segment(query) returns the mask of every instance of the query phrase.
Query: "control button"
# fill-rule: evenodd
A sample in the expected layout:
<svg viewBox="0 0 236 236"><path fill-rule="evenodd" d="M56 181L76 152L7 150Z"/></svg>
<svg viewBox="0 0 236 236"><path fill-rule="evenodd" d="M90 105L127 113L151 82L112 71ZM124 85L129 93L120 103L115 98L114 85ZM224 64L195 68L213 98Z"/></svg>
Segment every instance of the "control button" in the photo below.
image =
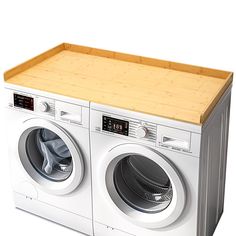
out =
<svg viewBox="0 0 236 236"><path fill-rule="evenodd" d="M142 126L140 126L140 127L136 129L136 134L138 138L142 138L146 137L147 133L148 133L148 129L146 127Z"/></svg>
<svg viewBox="0 0 236 236"><path fill-rule="evenodd" d="M50 108L47 102L40 102L39 105L39 110L42 112L47 112L49 109Z"/></svg>

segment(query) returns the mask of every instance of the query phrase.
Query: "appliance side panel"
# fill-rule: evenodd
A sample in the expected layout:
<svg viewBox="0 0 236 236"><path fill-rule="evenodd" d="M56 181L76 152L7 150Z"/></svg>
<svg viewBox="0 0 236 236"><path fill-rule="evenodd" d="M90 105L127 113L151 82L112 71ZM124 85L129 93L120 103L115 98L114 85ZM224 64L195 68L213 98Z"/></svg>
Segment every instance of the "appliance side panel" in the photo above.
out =
<svg viewBox="0 0 236 236"><path fill-rule="evenodd" d="M219 220L223 212L224 208L224 202L225 190L226 170L227 161L228 141L229 128L230 112L230 96L228 102L229 103L227 103L223 113L221 114L222 124L223 122L222 136L222 140L221 142L222 148L220 168L220 172L219 193L219 199L218 203L219 211Z"/></svg>
<svg viewBox="0 0 236 236"><path fill-rule="evenodd" d="M201 144L200 159L199 178L199 192L198 196L199 200L198 205L198 231L197 236L205 236L206 226L206 216L207 194L206 196L207 182L208 177L207 174L207 167L209 164L209 144L208 133L208 129L205 129L203 135L202 134Z"/></svg>
<svg viewBox="0 0 236 236"><path fill-rule="evenodd" d="M215 229L219 221L223 211L224 201L225 184L226 168L227 154L228 134L229 124L230 102L230 92L225 98L223 102L217 105L217 110L207 126L203 131L202 136L201 144L200 161L200 169L199 176L200 174L199 185L199 196L198 219L198 236L209 236L213 235Z"/></svg>

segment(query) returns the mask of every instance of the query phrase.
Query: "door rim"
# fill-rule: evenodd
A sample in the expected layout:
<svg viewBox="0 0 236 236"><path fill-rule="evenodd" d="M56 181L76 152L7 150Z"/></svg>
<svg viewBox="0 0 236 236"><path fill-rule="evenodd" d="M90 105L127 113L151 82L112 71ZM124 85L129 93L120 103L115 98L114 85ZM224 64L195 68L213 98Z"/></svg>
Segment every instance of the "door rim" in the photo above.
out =
<svg viewBox="0 0 236 236"><path fill-rule="evenodd" d="M180 175L175 167L169 162L165 156L155 150L148 147L137 144L123 144L115 147L110 150L104 158L105 162L103 165L102 177L103 181L103 192L105 192L110 202L113 206L115 205L117 210L130 221L140 226L148 228L162 228L167 226L175 222L179 218L183 211L185 206L186 198L186 193L184 184ZM163 169L169 178L171 182L173 190L173 197L171 202L169 206L164 210L160 212L151 214L142 212L136 210L130 206L121 198L116 189L114 184L113 177L116 166L119 162L121 160L131 154L136 155L140 155L148 158L153 161Z"/></svg>
<svg viewBox="0 0 236 236"><path fill-rule="evenodd" d="M77 188L81 183L83 179L84 175L84 166L83 157L80 150L78 146L71 136L60 126L56 123L52 122L53 121L37 118L31 118L31 119L24 121L19 132L17 136L17 144L19 160L24 170L33 182L37 184L38 187L44 191L52 194L61 195L67 194L71 192ZM72 157L73 169L70 175L66 180L59 182L52 181L44 177L35 169L30 161L25 147L28 135L34 130L38 129L40 128L45 128L50 130L59 136L64 142L68 148L70 152Z"/></svg>

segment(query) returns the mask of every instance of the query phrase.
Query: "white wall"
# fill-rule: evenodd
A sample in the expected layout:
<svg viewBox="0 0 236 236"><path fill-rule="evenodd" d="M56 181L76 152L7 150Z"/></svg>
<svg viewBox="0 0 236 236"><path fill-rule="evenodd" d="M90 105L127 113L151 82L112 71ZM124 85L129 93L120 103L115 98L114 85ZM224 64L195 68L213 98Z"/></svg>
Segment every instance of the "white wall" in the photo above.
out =
<svg viewBox="0 0 236 236"><path fill-rule="evenodd" d="M167 0L163 1L157 0L121 0L117 1L111 0L33 0L0 0L0 66L1 82L2 86L2 72L41 52L62 42L69 42L73 43L152 57L232 71L236 71L236 29L235 25L236 19L236 6L234 0L200 0L196 1L190 0ZM25 213L14 209L9 184L9 174L4 135L4 122L2 118L3 111L1 109L0 126L1 163L0 178L1 188L0 215L1 235L39 235L78 235L77 233ZM235 156L236 124L236 95L233 90L230 131L227 178L225 212L214 236L232 235L235 230L235 219L236 203L235 198L236 160Z"/></svg>

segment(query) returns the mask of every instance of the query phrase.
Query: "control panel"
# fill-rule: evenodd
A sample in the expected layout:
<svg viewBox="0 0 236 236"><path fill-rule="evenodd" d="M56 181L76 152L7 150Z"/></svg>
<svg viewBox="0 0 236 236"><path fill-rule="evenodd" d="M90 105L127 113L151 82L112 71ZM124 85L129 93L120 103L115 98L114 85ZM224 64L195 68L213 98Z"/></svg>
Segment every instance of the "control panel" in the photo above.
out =
<svg viewBox="0 0 236 236"><path fill-rule="evenodd" d="M82 117L88 117L89 109L90 108L68 102L61 101L56 99L37 95L33 94L24 93L19 91L5 90L6 99L7 107L12 109L37 115L50 118L72 124L79 125L85 127L89 126L89 119L82 119Z"/></svg>
<svg viewBox="0 0 236 236"><path fill-rule="evenodd" d="M27 94L19 92L14 92L10 91L7 93L8 97L8 107L10 107L24 111L28 112L32 112L45 116L55 116L55 100L53 99L35 95L31 94Z"/></svg>
<svg viewBox="0 0 236 236"><path fill-rule="evenodd" d="M48 112L50 109L50 107L48 103L46 102L40 102L38 105L40 111L43 112Z"/></svg>
<svg viewBox="0 0 236 236"><path fill-rule="evenodd" d="M188 155L199 157L199 150L201 135L197 133L177 127L169 126L172 124L168 121L163 125L163 119L160 118L160 124L158 121L158 117L154 118L151 116L143 114L137 114L133 113L129 116L129 112L123 112L115 108L101 110L92 108L90 111L90 128L91 132L107 135L127 140L131 142L135 142L150 146L159 148L163 150L167 150Z"/></svg>
<svg viewBox="0 0 236 236"><path fill-rule="evenodd" d="M102 114L101 119L101 127L96 127L96 131L101 131L108 134L121 136L125 136L149 142L155 143L156 141L156 125L152 123L144 121L129 118L115 115L107 114Z"/></svg>

